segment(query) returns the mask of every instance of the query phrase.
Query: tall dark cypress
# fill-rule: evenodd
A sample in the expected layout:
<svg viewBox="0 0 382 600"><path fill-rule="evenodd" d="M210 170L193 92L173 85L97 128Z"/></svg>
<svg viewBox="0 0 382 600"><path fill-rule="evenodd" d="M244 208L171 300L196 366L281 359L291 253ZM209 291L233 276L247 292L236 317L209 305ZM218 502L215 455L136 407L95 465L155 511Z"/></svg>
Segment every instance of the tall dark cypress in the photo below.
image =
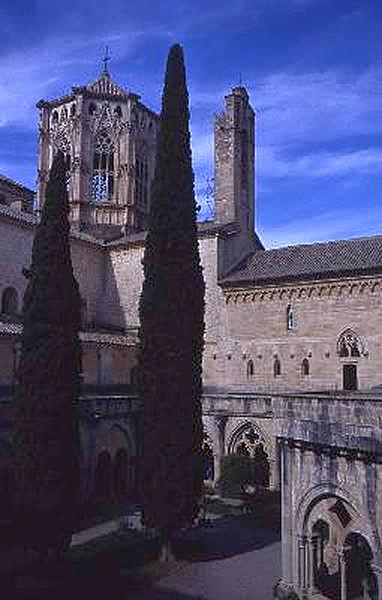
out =
<svg viewBox="0 0 382 600"><path fill-rule="evenodd" d="M76 513L79 487L79 442L75 403L79 395L81 364L81 348L78 334L80 326L80 298L78 286L73 274L69 240L69 206L66 185L66 168L63 154L59 151L54 159L50 174L41 220L38 226L33 244L31 267L27 273L28 283L24 297L23 314L24 323L19 371L19 383L15 401L15 445L18 491L17 498L18 521L22 540L25 545L46 552L59 550L70 538Z"/></svg>
<svg viewBox="0 0 382 600"><path fill-rule="evenodd" d="M140 386L143 403L143 451L141 477L143 497L143 509L145 524L160 529L167 544L176 530L191 523L197 513L197 504L202 488L201 452L202 438L201 403L202 381L202 360L204 328L204 282L198 247L193 173L191 160L188 97L182 46L174 45L169 51L162 102L160 130L157 145L156 165L152 191L152 203L144 259L144 282L140 302Z"/></svg>

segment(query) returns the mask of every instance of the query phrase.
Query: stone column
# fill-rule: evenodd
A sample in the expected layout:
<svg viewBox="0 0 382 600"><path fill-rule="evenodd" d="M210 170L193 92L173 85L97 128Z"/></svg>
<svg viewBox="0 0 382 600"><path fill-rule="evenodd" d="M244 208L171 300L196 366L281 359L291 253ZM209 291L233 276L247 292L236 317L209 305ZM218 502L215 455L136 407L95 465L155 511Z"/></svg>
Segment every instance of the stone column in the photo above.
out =
<svg viewBox="0 0 382 600"><path fill-rule="evenodd" d="M347 600L347 591L346 572L346 568L345 555L344 550L343 550L338 553L339 558L340 572L340 590L341 594L340 596L340 600Z"/></svg>
<svg viewBox="0 0 382 600"><path fill-rule="evenodd" d="M298 536L298 585L300 590L303 591L306 587L306 572L305 565L306 557L305 559L306 551L306 536Z"/></svg>
<svg viewBox="0 0 382 600"><path fill-rule="evenodd" d="M308 566L308 570L307 574L308 582L307 586L310 593L315 593L315 583L314 579L315 571L315 566L317 563L317 541L318 541L316 536L308 537L308 550L307 554L309 555Z"/></svg>
<svg viewBox="0 0 382 600"><path fill-rule="evenodd" d="M282 549L282 579L285 585L294 585L298 582L294 581L295 563L297 556L294 561L295 543L296 539L294 535L292 523L293 521L293 508L292 504L293 486L293 472L294 450L292 443L288 440L283 440L280 446L281 454L281 490L282 494L281 509L281 527Z"/></svg>
<svg viewBox="0 0 382 600"><path fill-rule="evenodd" d="M215 416L215 427L217 434L216 438L217 440L217 452L214 456L214 484L219 479L220 475L220 464L221 458L225 452L225 429L227 420L227 416Z"/></svg>

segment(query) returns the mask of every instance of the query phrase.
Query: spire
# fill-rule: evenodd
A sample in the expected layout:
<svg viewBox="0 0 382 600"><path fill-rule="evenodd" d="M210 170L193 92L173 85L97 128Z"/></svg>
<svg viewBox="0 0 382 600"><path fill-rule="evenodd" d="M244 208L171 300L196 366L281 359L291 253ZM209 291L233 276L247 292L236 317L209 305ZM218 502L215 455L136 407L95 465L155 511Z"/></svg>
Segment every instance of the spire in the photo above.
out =
<svg viewBox="0 0 382 600"><path fill-rule="evenodd" d="M103 64L104 62L104 67L102 72L102 76L110 76L108 69L108 61L110 61L111 57L109 53L109 48L106 44L105 48L105 52L104 57L102 60Z"/></svg>

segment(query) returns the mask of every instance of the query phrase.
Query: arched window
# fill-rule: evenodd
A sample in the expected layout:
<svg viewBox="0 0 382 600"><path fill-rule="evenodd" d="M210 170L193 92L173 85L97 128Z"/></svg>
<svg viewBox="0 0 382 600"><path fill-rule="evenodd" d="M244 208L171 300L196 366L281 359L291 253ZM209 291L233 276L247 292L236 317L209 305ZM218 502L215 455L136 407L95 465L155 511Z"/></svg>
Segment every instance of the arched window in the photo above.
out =
<svg viewBox="0 0 382 600"><path fill-rule="evenodd" d="M254 373L254 364L252 360L249 360L247 363L247 379L251 379L253 377Z"/></svg>
<svg viewBox="0 0 382 600"><path fill-rule="evenodd" d="M2 295L1 310L2 313L8 315L13 315L11 316L17 315L18 311L18 295L16 289L12 287L6 287Z"/></svg>
<svg viewBox="0 0 382 600"><path fill-rule="evenodd" d="M53 110L52 116L52 120L54 123L58 122L59 116L57 110L55 110L54 112Z"/></svg>
<svg viewBox="0 0 382 600"><path fill-rule="evenodd" d="M288 305L287 308L286 314L287 328L288 330L292 330L295 326L295 320L294 313L293 309L291 305Z"/></svg>
<svg viewBox="0 0 382 600"><path fill-rule="evenodd" d="M135 203L140 207L147 210L148 204L148 164L146 156L136 157L135 172Z"/></svg>
<svg viewBox="0 0 382 600"><path fill-rule="evenodd" d="M339 338L337 344L337 351L340 357L347 358L349 357L356 358L366 354L362 343L357 334L350 330L346 330L348 331L343 332Z"/></svg>
<svg viewBox="0 0 382 600"><path fill-rule="evenodd" d="M93 169L91 181L91 198L96 201L112 201L114 190L114 149L112 141L106 130L101 130L97 135L95 142L93 161Z"/></svg>
<svg viewBox="0 0 382 600"><path fill-rule="evenodd" d="M310 372L310 369L309 360L305 358L302 362L301 369L302 376L308 376Z"/></svg>
<svg viewBox="0 0 382 600"><path fill-rule="evenodd" d="M76 105L74 104L72 104L70 110L70 115L73 116L76 114Z"/></svg>
<svg viewBox="0 0 382 600"><path fill-rule="evenodd" d="M95 114L96 110L96 105L94 103L90 103L88 111L89 113L89 115L91 115Z"/></svg>
<svg viewBox="0 0 382 600"><path fill-rule="evenodd" d="M62 120L66 120L68 116L68 112L66 107L65 107L61 110L60 119Z"/></svg>
<svg viewBox="0 0 382 600"><path fill-rule="evenodd" d="M273 367L273 371L274 377L280 376L281 374L281 363L278 357L276 356L274 360Z"/></svg>
<svg viewBox="0 0 382 600"><path fill-rule="evenodd" d="M118 105L114 110L114 114L118 117L122 117L122 111L121 106Z"/></svg>

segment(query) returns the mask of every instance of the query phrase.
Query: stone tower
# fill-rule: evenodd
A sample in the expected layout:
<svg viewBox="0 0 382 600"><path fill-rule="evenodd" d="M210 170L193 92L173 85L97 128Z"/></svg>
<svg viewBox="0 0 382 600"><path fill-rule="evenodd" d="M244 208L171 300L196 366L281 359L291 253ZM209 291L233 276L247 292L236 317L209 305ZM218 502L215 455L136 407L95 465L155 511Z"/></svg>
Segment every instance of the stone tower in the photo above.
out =
<svg viewBox="0 0 382 600"><path fill-rule="evenodd" d="M217 116L215 122L215 205L216 223L223 224L235 222L242 232L252 235L254 227L254 187L255 117L254 112L249 103L249 98L245 87L235 87L230 94L225 97L225 111Z"/></svg>
<svg viewBox="0 0 382 600"><path fill-rule="evenodd" d="M121 88L112 81L106 67L94 83L80 87L73 87L71 94L51 101L42 100L36 105L40 110L39 164L38 179L37 210L41 211L49 171L55 152L62 149L66 157L68 169L68 186L72 227L106 239L117 237L123 232L137 231L145 228L150 204L150 187L154 172L156 139L160 117L140 102L140 97Z"/></svg>

